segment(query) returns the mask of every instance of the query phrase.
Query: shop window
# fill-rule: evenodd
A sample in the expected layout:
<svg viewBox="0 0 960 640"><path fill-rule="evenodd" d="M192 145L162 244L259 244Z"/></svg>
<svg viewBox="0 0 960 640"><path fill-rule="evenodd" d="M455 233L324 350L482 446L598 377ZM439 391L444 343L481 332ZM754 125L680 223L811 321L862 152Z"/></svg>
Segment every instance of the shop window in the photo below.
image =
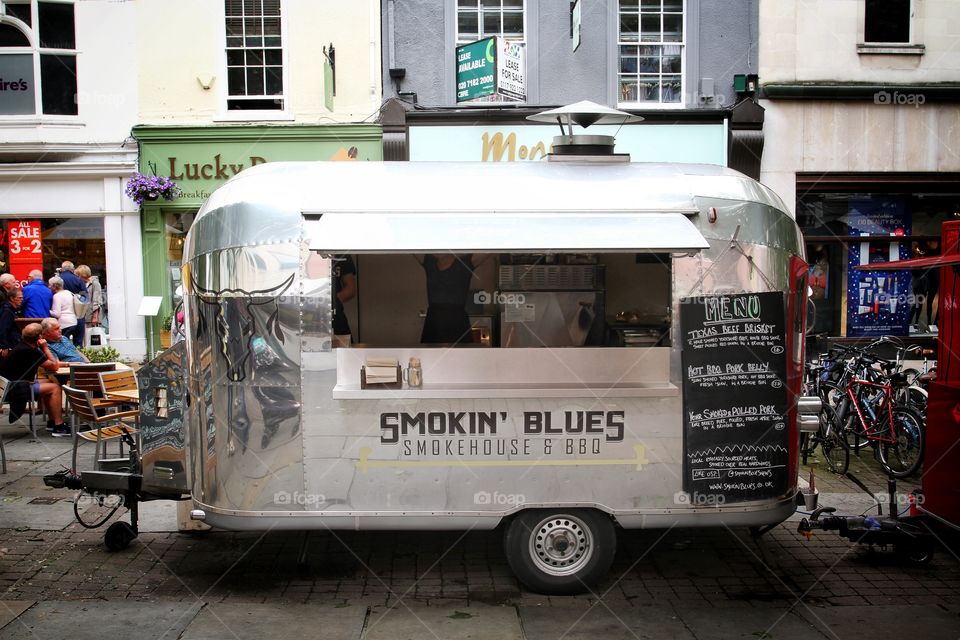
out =
<svg viewBox="0 0 960 640"><path fill-rule="evenodd" d="M618 88L620 105L645 104L683 105L684 16L684 0L618 0L619 20L618 39L619 55Z"/></svg>
<svg viewBox="0 0 960 640"><path fill-rule="evenodd" d="M76 96L78 88L77 73L74 4L66 2L45 2L34 0L19 2L4 2L5 12L0 18L0 115L26 115L40 113L48 115L78 115L78 108Z"/></svg>
<svg viewBox="0 0 960 640"><path fill-rule="evenodd" d="M867 43L911 43L911 0L865 0L865 7L864 38Z"/></svg>
<svg viewBox="0 0 960 640"><path fill-rule="evenodd" d="M935 335L939 303L936 269L929 273L904 271L864 271L853 268L861 265L935 255L939 253L940 230L942 223L960 216L960 195L947 193L908 193L830 192L801 194L797 201L797 219L807 241L807 258L810 265L810 285L816 310L816 318L812 331L832 336L854 337L889 334L906 336Z"/></svg>
<svg viewBox="0 0 960 640"><path fill-rule="evenodd" d="M524 41L524 0L457 0L457 46L493 36L500 36L513 40Z"/></svg>
<svg viewBox="0 0 960 640"><path fill-rule="evenodd" d="M285 104L280 0L225 0L226 54L227 76L227 111L282 111Z"/></svg>
<svg viewBox="0 0 960 640"><path fill-rule="evenodd" d="M92 274L98 276L101 286L106 286L107 280L103 217L77 217L71 218L10 219L0 224L0 272L12 272L24 285L28 280L29 272L35 269L42 270L45 280L55 275L64 261L72 261L75 265L86 264L91 268Z"/></svg>

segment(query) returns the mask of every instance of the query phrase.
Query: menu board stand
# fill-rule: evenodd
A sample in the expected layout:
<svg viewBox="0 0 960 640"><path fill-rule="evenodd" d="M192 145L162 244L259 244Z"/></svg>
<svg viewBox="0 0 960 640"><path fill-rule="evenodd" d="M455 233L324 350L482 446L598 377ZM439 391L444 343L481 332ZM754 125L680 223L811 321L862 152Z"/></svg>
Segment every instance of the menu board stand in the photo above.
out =
<svg viewBox="0 0 960 640"><path fill-rule="evenodd" d="M787 491L788 433L786 418L788 399L785 336L785 305L783 292L768 292L694 297L681 299L682 373L684 420L684 488L694 505L719 505L778 497Z"/></svg>

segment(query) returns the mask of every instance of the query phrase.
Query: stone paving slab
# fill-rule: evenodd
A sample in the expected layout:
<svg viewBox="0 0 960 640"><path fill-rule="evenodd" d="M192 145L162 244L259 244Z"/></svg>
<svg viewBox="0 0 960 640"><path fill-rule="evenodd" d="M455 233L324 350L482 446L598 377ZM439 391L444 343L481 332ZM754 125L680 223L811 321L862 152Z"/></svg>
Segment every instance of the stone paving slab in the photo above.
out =
<svg viewBox="0 0 960 640"><path fill-rule="evenodd" d="M44 462L66 455L65 464L69 464L72 448L71 438L54 438L46 432L43 424L38 424L38 440L31 438L28 430L20 428L11 434L9 428L2 430L4 445L8 460L24 460ZM0 422L5 418L1 415Z"/></svg>
<svg viewBox="0 0 960 640"><path fill-rule="evenodd" d="M68 499L60 499L55 496L50 497L57 501L51 504L31 502L31 497L13 497L5 496L0 499L0 526L7 528L25 528L48 531L61 531L75 520L72 501Z"/></svg>
<svg viewBox="0 0 960 640"><path fill-rule="evenodd" d="M836 638L831 634L821 634L814 625L801 617L789 605L756 607L739 606L727 604L723 608L709 609L700 607L687 609L681 605L677 606L678 613L697 639L712 640L742 639L746 640L796 638L811 640L825 638Z"/></svg>
<svg viewBox="0 0 960 640"><path fill-rule="evenodd" d="M300 640L306 637L321 637L325 640L360 639L368 609L360 606L286 605L237 604L216 603L207 605L187 627L180 640L278 640Z"/></svg>
<svg viewBox="0 0 960 640"><path fill-rule="evenodd" d="M469 607L457 606L428 606L412 603L402 603L388 609L378 607L371 609L362 638L366 640L422 640L426 638L440 638L453 640L471 638L495 638L499 640L520 640L524 639L515 608L478 605Z"/></svg>
<svg viewBox="0 0 960 640"><path fill-rule="evenodd" d="M940 607L932 605L916 605L886 604L878 612L878 607L864 606L798 608L798 614L829 638L868 638L872 640L935 639L960 638L960 616L956 611L952 613Z"/></svg>
<svg viewBox="0 0 960 640"><path fill-rule="evenodd" d="M126 602L122 601L110 602L59 601L55 602L40 602L21 615L18 619L0 630L0 640L97 640L140 637L161 640L177 640L200 610L201 604Z"/></svg>
<svg viewBox="0 0 960 640"><path fill-rule="evenodd" d="M520 607L519 614L525 637L532 638L575 640L607 640L647 638L655 638L659 640L695 640L693 634L671 605L655 607L648 606L633 608L620 606L616 603L605 604L599 603L585 608L576 606Z"/></svg>
<svg viewBox="0 0 960 640"><path fill-rule="evenodd" d="M0 600L0 630L36 603L31 600Z"/></svg>

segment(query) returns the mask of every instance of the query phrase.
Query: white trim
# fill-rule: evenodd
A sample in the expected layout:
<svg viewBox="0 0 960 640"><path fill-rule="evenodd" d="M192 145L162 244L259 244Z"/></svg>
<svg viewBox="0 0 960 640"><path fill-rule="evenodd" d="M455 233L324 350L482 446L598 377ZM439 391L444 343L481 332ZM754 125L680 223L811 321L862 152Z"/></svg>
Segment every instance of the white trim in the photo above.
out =
<svg viewBox="0 0 960 640"><path fill-rule="evenodd" d="M44 127L84 128L87 124L81 120L79 115L75 116L57 115L46 116L42 114L30 114L12 115L3 115L0 119L0 128L13 128L29 126ZM64 118L70 118L66 121Z"/></svg>
<svg viewBox="0 0 960 640"><path fill-rule="evenodd" d="M17 177L32 178L43 177L76 177L81 176L101 177L112 176L129 176L136 168L136 162L35 162L11 164L0 164L0 178Z"/></svg>
<svg viewBox="0 0 960 640"><path fill-rule="evenodd" d="M233 122L262 121L294 121L295 117L293 113L288 110L279 111L234 110L236 111L226 111L218 114L212 118L212 122Z"/></svg>
<svg viewBox="0 0 960 640"><path fill-rule="evenodd" d="M326 253L379 254L430 253L583 252L682 252L709 248L709 244L691 221L682 213L639 211L635 213L542 213L498 211L494 214L444 213L410 213L344 212L324 213L316 223L311 223L309 249Z"/></svg>

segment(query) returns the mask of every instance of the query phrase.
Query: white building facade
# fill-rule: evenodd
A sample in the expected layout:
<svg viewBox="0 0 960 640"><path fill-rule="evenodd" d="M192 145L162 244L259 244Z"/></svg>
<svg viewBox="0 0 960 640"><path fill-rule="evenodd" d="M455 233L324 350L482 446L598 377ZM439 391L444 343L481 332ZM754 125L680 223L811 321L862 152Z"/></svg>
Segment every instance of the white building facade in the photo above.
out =
<svg viewBox="0 0 960 640"><path fill-rule="evenodd" d="M936 332L937 274L895 272L888 275L851 269L856 265L939 253L940 223L960 215L960 52L955 46L960 29L960 12L952 0L762 0L760 6L760 79L766 143L761 165L761 181L775 189L794 212L805 234L818 313L815 331L838 337L932 334Z"/></svg>
<svg viewBox="0 0 960 640"><path fill-rule="evenodd" d="M40 268L48 279L65 259L89 265L105 287L110 343L128 358L144 355L144 320L135 314L142 296L140 221L135 205L123 193L125 181L136 168L136 146L127 140L137 112L136 97L135 4L98 0L4 0L0 5L0 222L3 227L0 271L9 271L24 281L32 268Z"/></svg>

